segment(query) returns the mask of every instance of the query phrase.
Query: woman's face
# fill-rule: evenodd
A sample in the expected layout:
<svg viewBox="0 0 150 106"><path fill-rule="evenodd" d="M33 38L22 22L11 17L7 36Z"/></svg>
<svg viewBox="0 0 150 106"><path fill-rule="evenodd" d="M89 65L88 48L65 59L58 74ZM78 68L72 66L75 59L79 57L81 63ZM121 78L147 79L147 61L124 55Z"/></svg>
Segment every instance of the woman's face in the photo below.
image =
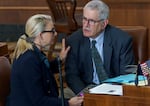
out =
<svg viewBox="0 0 150 106"><path fill-rule="evenodd" d="M54 44L55 38L57 34L56 30L55 32L54 24L51 22L50 22L46 25L45 29L41 34L41 45L45 48L46 46L47 50L50 48L50 46Z"/></svg>

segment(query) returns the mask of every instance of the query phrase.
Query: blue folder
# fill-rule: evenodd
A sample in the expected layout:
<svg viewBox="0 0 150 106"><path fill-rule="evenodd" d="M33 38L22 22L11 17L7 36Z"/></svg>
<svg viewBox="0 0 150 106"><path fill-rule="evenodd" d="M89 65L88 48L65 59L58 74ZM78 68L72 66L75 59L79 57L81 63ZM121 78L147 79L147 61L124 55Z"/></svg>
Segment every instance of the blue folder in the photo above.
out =
<svg viewBox="0 0 150 106"><path fill-rule="evenodd" d="M125 75L121 75L113 78L106 79L108 80L103 81L103 83L116 83L121 84L134 83L135 81L136 74L129 74ZM138 80L141 81L147 80L147 78L146 77L142 75L138 75Z"/></svg>

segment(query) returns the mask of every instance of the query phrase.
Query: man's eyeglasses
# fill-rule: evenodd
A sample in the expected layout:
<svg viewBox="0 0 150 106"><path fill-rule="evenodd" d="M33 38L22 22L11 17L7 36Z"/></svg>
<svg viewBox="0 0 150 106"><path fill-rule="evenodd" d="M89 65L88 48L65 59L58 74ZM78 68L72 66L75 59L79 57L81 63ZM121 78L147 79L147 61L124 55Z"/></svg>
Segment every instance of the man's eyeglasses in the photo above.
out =
<svg viewBox="0 0 150 106"><path fill-rule="evenodd" d="M55 28L52 28L50 31L46 30L41 32L44 33L49 32L53 34L56 32Z"/></svg>
<svg viewBox="0 0 150 106"><path fill-rule="evenodd" d="M98 20L88 19L85 17L83 17L82 21L84 22L82 23L88 22L89 25L95 25L95 23L103 21L105 19Z"/></svg>

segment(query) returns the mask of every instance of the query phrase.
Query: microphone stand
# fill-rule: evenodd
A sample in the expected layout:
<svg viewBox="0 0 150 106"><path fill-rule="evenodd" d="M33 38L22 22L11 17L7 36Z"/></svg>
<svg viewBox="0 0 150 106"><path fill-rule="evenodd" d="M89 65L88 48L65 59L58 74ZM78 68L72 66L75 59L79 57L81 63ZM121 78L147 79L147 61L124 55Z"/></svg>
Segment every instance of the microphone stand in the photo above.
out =
<svg viewBox="0 0 150 106"><path fill-rule="evenodd" d="M140 68L140 65L137 66L135 81L135 85L138 86L139 81L138 77Z"/></svg>
<svg viewBox="0 0 150 106"><path fill-rule="evenodd" d="M136 71L135 83L136 86L138 86L138 73Z"/></svg>
<svg viewBox="0 0 150 106"><path fill-rule="evenodd" d="M56 59L58 60L58 64L59 76L60 86L61 98L62 106L64 106L64 95L63 82L62 74L61 65L61 61L59 57Z"/></svg>

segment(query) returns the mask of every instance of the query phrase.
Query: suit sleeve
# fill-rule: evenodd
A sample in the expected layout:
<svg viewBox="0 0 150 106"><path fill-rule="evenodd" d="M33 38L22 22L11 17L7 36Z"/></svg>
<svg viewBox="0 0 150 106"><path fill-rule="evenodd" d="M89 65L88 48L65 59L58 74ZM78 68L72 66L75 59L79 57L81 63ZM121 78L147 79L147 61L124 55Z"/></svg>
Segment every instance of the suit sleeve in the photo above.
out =
<svg viewBox="0 0 150 106"><path fill-rule="evenodd" d="M122 46L120 52L120 58L119 56L120 60L120 68L121 74L125 74L126 67L127 65L131 65L135 64L133 51L132 42L133 44L132 39L131 37L126 37L128 38L124 38L121 45Z"/></svg>
<svg viewBox="0 0 150 106"><path fill-rule="evenodd" d="M74 39L71 39L75 41L67 40L67 45L71 46L71 48L69 52L67 57L65 66L66 76L66 81L68 86L72 89L75 94L79 93L80 91L86 87L82 79L81 80L81 75L80 71L82 70L79 70L79 56L77 55L79 55L78 51L79 53L79 48L80 44L78 39L77 41L75 37Z"/></svg>

